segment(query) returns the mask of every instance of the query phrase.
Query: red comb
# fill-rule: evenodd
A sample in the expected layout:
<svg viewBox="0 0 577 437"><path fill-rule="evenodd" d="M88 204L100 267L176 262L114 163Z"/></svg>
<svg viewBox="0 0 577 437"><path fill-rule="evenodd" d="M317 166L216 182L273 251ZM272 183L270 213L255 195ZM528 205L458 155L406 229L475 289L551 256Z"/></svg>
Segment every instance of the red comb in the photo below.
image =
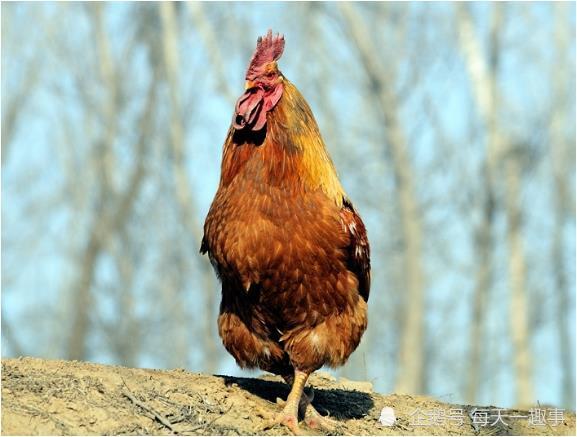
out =
<svg viewBox="0 0 577 437"><path fill-rule="evenodd" d="M254 76L259 68L265 64L271 62L278 60L281 56L283 52L285 43L283 35L277 33L274 37L271 30L269 29L266 35L258 38L256 48L249 65L246 76L247 79L254 79Z"/></svg>

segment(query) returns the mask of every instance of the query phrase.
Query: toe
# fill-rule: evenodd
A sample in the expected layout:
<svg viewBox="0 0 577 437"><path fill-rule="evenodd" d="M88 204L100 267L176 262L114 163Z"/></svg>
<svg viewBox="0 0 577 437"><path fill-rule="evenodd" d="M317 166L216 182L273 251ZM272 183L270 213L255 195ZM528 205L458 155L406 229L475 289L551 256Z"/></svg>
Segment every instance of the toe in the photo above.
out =
<svg viewBox="0 0 577 437"><path fill-rule="evenodd" d="M283 411L277 415L274 419L267 422L262 429L267 430L279 425L283 425L289 429L294 435L303 435L298 425L298 420L296 416L292 414L288 414Z"/></svg>
<svg viewBox="0 0 577 437"><path fill-rule="evenodd" d="M285 426L295 435L302 435L302 433L298 425L298 421L296 417L294 416L285 416L281 423Z"/></svg>
<svg viewBox="0 0 577 437"><path fill-rule="evenodd" d="M311 405L310 405L306 412L305 421L306 425L312 429L317 430L322 430L331 432L335 430L338 426L338 422L327 417L323 416Z"/></svg>

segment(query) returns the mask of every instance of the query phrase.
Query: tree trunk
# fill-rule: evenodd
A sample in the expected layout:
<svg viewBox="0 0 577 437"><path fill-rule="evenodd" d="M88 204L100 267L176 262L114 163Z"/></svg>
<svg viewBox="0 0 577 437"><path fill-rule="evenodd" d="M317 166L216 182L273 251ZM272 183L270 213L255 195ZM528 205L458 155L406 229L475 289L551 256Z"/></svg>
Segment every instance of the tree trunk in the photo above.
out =
<svg viewBox="0 0 577 437"><path fill-rule="evenodd" d="M469 70L474 95L481 118L487 129L489 137L487 154L488 168L491 175L490 184L495 188L497 168L495 164L501 160L505 161L504 169L505 197L503 206L507 219L507 241L509 249L508 263L510 299L510 324L514 357L516 403L525 404L534 402L533 386L531 373L532 367L532 358L530 350L529 330L527 317L528 311L526 296L526 263L521 229L520 182L520 170L518 157L511 151L512 146L502 131L497 119L499 105L499 97L497 85L497 60L500 49L497 36L502 34L502 5L495 3L492 42L493 61L490 65L484 58L480 42L475 34L473 21L466 4L458 4L457 9L459 32L459 42Z"/></svg>
<svg viewBox="0 0 577 437"><path fill-rule="evenodd" d="M465 397L472 404L477 401L483 367L482 359L485 315L492 285L493 265L493 231L496 201L496 194L493 186L494 176L497 171L496 166L497 154L500 138L497 126L496 85L494 80L488 84L488 101L484 101L486 107L480 108L487 126L487 149L485 161L482 165L482 181L480 197L481 219L475 232L476 264L477 268L473 301L473 306L469 345L469 370L467 378ZM496 74L499 61L499 37L502 25L502 11L501 7L496 7L492 16L490 34L491 65L487 69ZM474 39L473 29L466 17L460 16L460 20L462 25L461 32L463 51L472 54L477 53L479 49ZM477 67L475 74L472 70L472 65L469 61L472 79L478 83L483 83L483 68ZM477 94L479 102L483 101L480 96L481 90Z"/></svg>
<svg viewBox="0 0 577 437"><path fill-rule="evenodd" d="M568 104L572 98L567 92L567 84L574 79L574 72L566 71L561 68L569 51L569 43L571 32L567 22L570 12L566 4L562 3L555 3L553 7L555 16L554 38L557 62L552 73L554 102L552 117L549 128L550 147L549 151L552 168L553 182L552 186L553 190L551 196L554 203L554 232L551 253L555 283L555 291L551 294L555 295L557 334L559 357L562 371L561 380L563 407L575 409L575 371L573 358L574 350L574 329L569 320L569 313L575 304L571 297L571 289L567 275L567 269L563 235L566 227L572 223L567 219L572 216L574 225L574 215L569 211L576 211L571 207L569 198L573 197L568 191L566 184L567 176L571 170L569 162L574 162L574 157L570 157L568 152L574 145L564 139L564 127L573 123L564 116L569 109ZM573 330L573 336L569 333Z"/></svg>
<svg viewBox="0 0 577 437"><path fill-rule="evenodd" d="M123 230L130 217L134 203L139 194L146 172L144 164L146 150L151 128L156 99L155 84L151 83L139 124L137 143L134 147L134 168L128 179L125 191L118 192L113 186L112 176L117 170L112 151L112 146L116 136L116 126L119 109L114 103L118 85L112 67L112 58L110 54L102 19L101 4L90 5L95 25L101 70L101 78L109 93L105 106L102 111L107 127L104 138L99 140L95 147L97 151L94 165L97 167L100 185L96 187L94 221L90 229L88 241L80 259L80 271L76 281L71 287L72 311L74 315L71 332L67 348L67 358L80 360L87 358L87 341L90 325L90 314L93 309L91 292L97 259L104 250L106 241Z"/></svg>
<svg viewBox="0 0 577 437"><path fill-rule="evenodd" d="M173 162L177 196L183 215L184 222L193 240L192 244L199 248L202 239L201 228L191 192L185 166L186 160L185 153L181 105L179 93L178 70L179 66L178 55L175 4L163 1L159 6L163 27L163 41L164 61L170 93L171 106L170 129L170 136L173 152ZM216 317L213 317L216 307L215 294L217 288L207 261L197 256L197 269L202 283L201 288L204 292L206 311L204 319L204 357L205 371L214 372L218 365L218 355L216 346L220 342L215 338L216 326ZM176 318L184 325L182 306L178 305Z"/></svg>
<svg viewBox="0 0 577 437"><path fill-rule="evenodd" d="M522 212L519 204L520 196L520 171L518 159L510 155L505 165L506 171L506 194L507 232L507 238L509 249L509 281L511 294L510 311L511 330L514 350L514 364L516 379L516 395L517 403L523 405L530 405L535 402L532 380L532 358L530 348L528 317L528 309L526 291L526 263L522 233L521 220Z"/></svg>
<svg viewBox="0 0 577 437"><path fill-rule="evenodd" d="M485 165L483 188L487 191L483 195L482 214L481 222L476 232L475 245L477 259L476 263L477 267L473 300L473 309L469 341L468 371L465 392L465 397L468 403L472 404L477 401L483 366L482 362L483 340L485 316L489 292L492 283L493 261L492 255L493 241L492 237L494 201L489 179L488 170Z"/></svg>
<svg viewBox="0 0 577 437"><path fill-rule="evenodd" d="M345 18L373 88L372 92L382 113L385 126L384 134L385 142L390 149L396 178L400 220L404 245L403 256L403 273L406 289L396 384L395 391L402 393L420 393L423 389L423 368L424 364L423 341L425 317L424 310L424 283L422 263L422 224L414 184L412 167L408 154L408 144L398 116L399 105L391 85L394 81L390 72L383 69L373 54L378 52L364 30L362 19L353 6L343 1L339 6Z"/></svg>

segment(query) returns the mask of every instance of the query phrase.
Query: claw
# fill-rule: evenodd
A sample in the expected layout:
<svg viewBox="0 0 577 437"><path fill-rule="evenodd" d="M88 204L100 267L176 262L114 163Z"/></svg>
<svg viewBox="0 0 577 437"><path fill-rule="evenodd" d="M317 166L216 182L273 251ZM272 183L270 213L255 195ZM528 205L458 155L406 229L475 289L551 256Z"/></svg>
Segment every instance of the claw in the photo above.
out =
<svg viewBox="0 0 577 437"><path fill-rule="evenodd" d="M282 411L272 418L273 414L269 411L258 408L259 415L265 419L265 424L255 429L256 433L260 434L265 431L280 425L284 425L295 435L303 435L303 434L298 425L298 419L291 410L291 408L286 406L286 401L285 401L277 397L276 403L284 407Z"/></svg>
<svg viewBox="0 0 577 437"><path fill-rule="evenodd" d="M283 411L277 415L274 419L266 423L262 430L267 430L272 428L278 425L283 425L287 427L294 435L303 435L303 434L298 425L298 421L297 417L293 414L289 412Z"/></svg>
<svg viewBox="0 0 577 437"><path fill-rule="evenodd" d="M305 390L304 387L308 374L296 370L294 378L292 375L284 377L286 382L292 386L287 401L277 398L275 402L283 407L282 411L271 420L267 420L264 426L260 427L257 432L267 430L279 425L285 426L295 435L303 435L302 431L299 427L299 417L303 419L308 428L315 430L323 430L332 433L338 428L338 422L321 415L312 405L315 391L311 388ZM267 414L262 417L270 416Z"/></svg>

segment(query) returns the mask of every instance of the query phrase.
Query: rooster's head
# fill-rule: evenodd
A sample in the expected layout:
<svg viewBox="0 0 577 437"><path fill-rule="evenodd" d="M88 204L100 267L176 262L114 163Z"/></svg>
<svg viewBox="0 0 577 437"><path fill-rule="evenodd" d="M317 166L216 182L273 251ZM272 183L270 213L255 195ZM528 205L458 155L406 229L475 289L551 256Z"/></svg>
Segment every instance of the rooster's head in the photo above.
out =
<svg viewBox="0 0 577 437"><path fill-rule="evenodd" d="M236 102L233 127L238 130L247 128L257 132L266 125L266 114L276 106L283 93L283 75L278 69L276 61L281 57L284 49L284 36L279 35L273 36L270 29L266 36L258 38L256 48L249 65L246 75L246 88L244 93Z"/></svg>

